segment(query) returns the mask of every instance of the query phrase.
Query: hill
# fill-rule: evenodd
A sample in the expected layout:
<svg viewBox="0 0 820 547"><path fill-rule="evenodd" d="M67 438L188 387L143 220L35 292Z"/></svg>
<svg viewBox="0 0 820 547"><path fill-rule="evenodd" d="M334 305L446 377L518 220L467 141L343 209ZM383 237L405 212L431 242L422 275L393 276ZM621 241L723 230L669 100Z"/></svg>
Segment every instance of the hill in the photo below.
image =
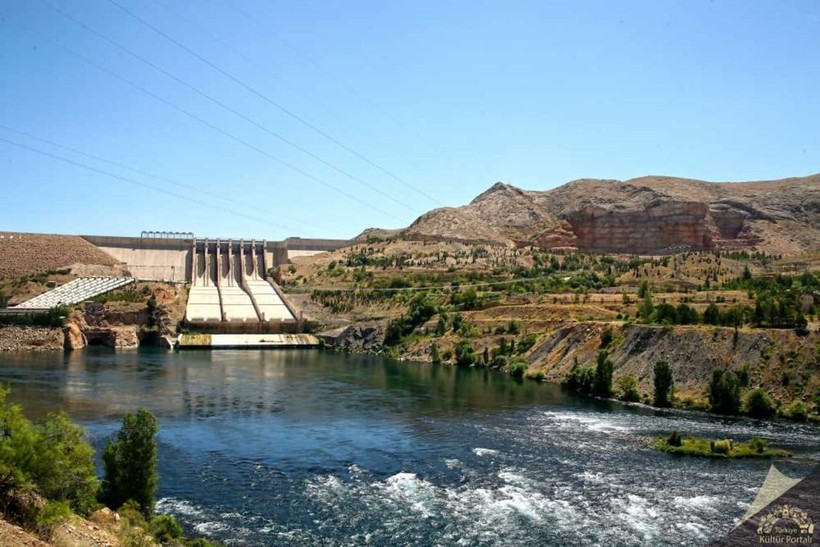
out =
<svg viewBox="0 0 820 547"><path fill-rule="evenodd" d="M35 274L79 264L88 265L113 266L119 264L117 260L79 236L0 232L0 278L14 277Z"/></svg>
<svg viewBox="0 0 820 547"><path fill-rule="evenodd" d="M527 191L499 182L462 207L436 209L421 216L403 232L407 239L426 241L452 241L587 252L642 254L667 254L680 250L753 250L779 254L795 254L820 247L820 174L807 177L755 182L719 183L670 177L648 176L625 181L590 179L580 179L547 191Z"/></svg>

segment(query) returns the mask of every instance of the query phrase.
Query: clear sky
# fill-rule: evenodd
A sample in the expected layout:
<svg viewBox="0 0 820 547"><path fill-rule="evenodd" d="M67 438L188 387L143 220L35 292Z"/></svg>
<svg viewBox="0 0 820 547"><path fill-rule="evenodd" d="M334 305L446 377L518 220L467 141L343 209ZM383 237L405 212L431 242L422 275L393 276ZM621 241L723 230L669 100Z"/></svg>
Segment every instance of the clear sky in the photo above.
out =
<svg viewBox="0 0 820 547"><path fill-rule="evenodd" d="M462 205L499 180L527 189L548 189L579 177L626 179L654 173L726 182L808 175L820 171L820 1L583 1L125 0L1 0L0 5L0 181L3 199L0 230L137 236L141 230L191 231L202 237L352 237L368 226L403 227L429 208Z"/></svg>

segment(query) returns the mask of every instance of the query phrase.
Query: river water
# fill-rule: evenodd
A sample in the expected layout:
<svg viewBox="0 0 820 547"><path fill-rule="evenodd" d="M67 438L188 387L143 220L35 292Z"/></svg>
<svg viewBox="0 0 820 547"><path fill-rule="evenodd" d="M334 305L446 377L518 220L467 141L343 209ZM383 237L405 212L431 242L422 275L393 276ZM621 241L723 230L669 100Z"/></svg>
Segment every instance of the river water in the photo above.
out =
<svg viewBox="0 0 820 547"><path fill-rule="evenodd" d="M768 470L770 461L718 461L674 457L648 449L643 439L676 430L689 434L747 439L757 434L795 452L795 458L774 461L788 476L803 477L820 461L820 428L782 422L766 423L592 400L562 393L559 387L518 380L490 371L398 362L371 356L352 356L316 351L219 351L209 352L119 351L91 348L73 353L0 354L0 382L12 385L12 397L35 419L54 409L64 409L87 428L96 448L119 427L122 413L144 406L154 412L161 424L159 510L177 515L189 534L205 535L231 545L700 545L729 532L753 499Z"/></svg>

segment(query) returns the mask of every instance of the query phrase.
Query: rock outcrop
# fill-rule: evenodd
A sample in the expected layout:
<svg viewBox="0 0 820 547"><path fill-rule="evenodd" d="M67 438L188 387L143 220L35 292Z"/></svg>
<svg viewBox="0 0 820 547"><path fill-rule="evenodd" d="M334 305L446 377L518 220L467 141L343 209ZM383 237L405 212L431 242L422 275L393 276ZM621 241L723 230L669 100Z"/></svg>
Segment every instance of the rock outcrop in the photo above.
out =
<svg viewBox="0 0 820 547"><path fill-rule="evenodd" d="M680 250L728 250L745 249L790 254L818 247L820 243L820 176L748 183L716 183L668 177L644 177L627 181L583 179L546 191L526 191L498 182L464 207L436 209L423 215L403 232L411 240L444 240L523 247L531 245L543 248L608 253L664 254Z"/></svg>

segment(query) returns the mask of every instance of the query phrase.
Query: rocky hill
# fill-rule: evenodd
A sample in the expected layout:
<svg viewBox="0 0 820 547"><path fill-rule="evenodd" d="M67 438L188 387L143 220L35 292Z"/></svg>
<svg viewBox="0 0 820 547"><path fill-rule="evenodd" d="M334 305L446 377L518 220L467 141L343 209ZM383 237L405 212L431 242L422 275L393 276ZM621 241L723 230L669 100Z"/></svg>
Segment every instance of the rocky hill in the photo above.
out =
<svg viewBox="0 0 820 547"><path fill-rule="evenodd" d="M108 266L115 266L119 262L81 237L76 236L5 232L0 232L0 278L28 275L71 266L76 264Z"/></svg>
<svg viewBox="0 0 820 547"><path fill-rule="evenodd" d="M463 207L434 209L420 217L403 232L409 240L446 240L579 251L609 253L665 254L678 250L760 250L770 253L793 254L820 248L820 178L820 174L807 177L768 181L733 183L717 183L669 177L649 176L626 181L581 179L547 191L527 191L499 182Z"/></svg>

